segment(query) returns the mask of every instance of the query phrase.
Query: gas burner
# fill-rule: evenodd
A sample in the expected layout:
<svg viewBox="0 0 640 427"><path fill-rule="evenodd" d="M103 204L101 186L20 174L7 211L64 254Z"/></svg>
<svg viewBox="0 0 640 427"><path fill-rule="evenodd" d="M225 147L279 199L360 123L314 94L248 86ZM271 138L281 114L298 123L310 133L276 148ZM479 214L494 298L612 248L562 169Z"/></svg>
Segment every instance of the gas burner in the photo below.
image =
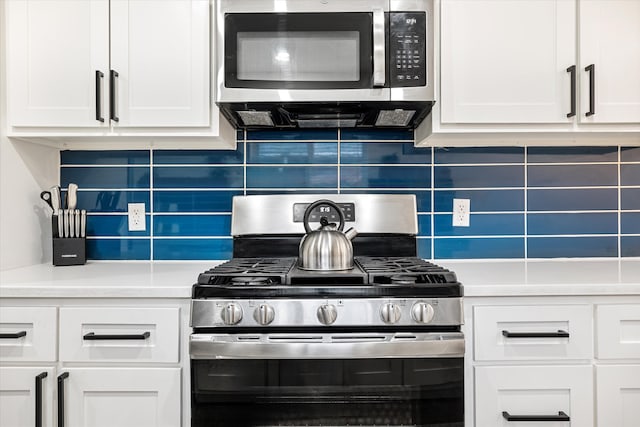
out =
<svg viewBox="0 0 640 427"><path fill-rule="evenodd" d="M270 283L272 281L267 277L259 277L248 276L244 277L234 277L231 279L231 283L239 285L254 286L258 285L262 285Z"/></svg>
<svg viewBox="0 0 640 427"><path fill-rule="evenodd" d="M393 275L388 278L390 279L392 284L401 285L414 285L418 279L414 276L404 275Z"/></svg>

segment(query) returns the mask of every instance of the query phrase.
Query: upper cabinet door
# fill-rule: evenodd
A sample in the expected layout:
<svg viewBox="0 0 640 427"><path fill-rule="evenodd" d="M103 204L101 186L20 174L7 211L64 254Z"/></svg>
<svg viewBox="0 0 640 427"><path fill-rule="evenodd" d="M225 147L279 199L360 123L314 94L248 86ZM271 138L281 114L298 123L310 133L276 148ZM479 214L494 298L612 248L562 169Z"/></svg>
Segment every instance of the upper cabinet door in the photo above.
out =
<svg viewBox="0 0 640 427"><path fill-rule="evenodd" d="M113 125L120 127L155 127L210 126L210 86L209 63L210 50L209 15L209 0L167 0L159 1L137 0L111 0L111 65L114 96L112 111Z"/></svg>
<svg viewBox="0 0 640 427"><path fill-rule="evenodd" d="M640 123L640 0L580 0L580 24L581 122L586 123Z"/></svg>
<svg viewBox="0 0 640 427"><path fill-rule="evenodd" d="M566 69L575 64L576 27L575 22L576 0L443 0L441 4L441 123L569 123L572 119L566 116L571 110L571 74Z"/></svg>
<svg viewBox="0 0 640 427"><path fill-rule="evenodd" d="M100 73L107 75L109 63L109 0L8 0L6 4L8 81L9 121L12 126L91 127L108 126L108 120L102 122L96 119L105 114L106 100L106 81L100 78ZM103 103L96 105L99 98Z"/></svg>

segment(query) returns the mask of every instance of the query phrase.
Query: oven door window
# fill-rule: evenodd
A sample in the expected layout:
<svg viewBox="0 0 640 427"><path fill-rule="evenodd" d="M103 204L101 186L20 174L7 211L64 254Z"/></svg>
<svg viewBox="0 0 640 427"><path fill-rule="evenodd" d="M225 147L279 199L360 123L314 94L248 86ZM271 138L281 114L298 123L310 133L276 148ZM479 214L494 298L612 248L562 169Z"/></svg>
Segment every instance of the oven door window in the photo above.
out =
<svg viewBox="0 0 640 427"><path fill-rule="evenodd" d="M236 88L275 89L355 89L371 87L373 70L372 55L373 50L372 35L373 18L372 13L347 13L232 14L225 15L225 86Z"/></svg>
<svg viewBox="0 0 640 427"><path fill-rule="evenodd" d="M463 381L463 358L435 358L429 359L270 360L192 360L192 427L207 426L232 426L243 427L266 426L387 426L458 427L464 426Z"/></svg>

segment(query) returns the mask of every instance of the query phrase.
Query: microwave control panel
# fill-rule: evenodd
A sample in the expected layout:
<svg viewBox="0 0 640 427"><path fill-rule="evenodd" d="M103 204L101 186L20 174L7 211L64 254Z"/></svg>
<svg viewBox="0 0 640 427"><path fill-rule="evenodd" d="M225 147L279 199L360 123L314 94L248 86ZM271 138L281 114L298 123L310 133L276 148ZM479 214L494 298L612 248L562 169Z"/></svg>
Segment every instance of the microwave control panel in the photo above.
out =
<svg viewBox="0 0 640 427"><path fill-rule="evenodd" d="M390 64L391 87L416 87L425 86L427 81L426 46L426 12L391 12L389 16L390 28L389 54Z"/></svg>

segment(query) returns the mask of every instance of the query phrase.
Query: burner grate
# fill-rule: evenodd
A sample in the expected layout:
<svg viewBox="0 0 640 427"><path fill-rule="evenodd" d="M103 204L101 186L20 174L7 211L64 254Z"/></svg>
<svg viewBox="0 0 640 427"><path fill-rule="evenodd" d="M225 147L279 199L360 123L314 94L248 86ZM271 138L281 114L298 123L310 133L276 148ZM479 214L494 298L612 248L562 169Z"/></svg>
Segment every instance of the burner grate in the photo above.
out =
<svg viewBox="0 0 640 427"><path fill-rule="evenodd" d="M417 285L426 284L451 283L457 283L457 278L455 273L436 265L416 257L356 257L355 260L369 276L369 283L376 284Z"/></svg>
<svg viewBox="0 0 640 427"><path fill-rule="evenodd" d="M285 277L293 266L296 260L295 258L235 258L200 274L198 280L198 284L206 284L219 285L228 284L236 286L260 286L285 283Z"/></svg>

